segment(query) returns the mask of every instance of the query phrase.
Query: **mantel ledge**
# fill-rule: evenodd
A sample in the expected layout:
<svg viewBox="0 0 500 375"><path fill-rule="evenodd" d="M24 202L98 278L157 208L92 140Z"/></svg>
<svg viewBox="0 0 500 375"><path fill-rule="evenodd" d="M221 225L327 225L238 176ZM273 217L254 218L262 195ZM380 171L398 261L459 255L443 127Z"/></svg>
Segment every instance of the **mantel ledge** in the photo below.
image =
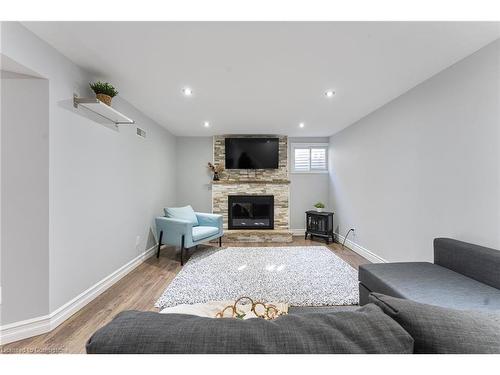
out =
<svg viewBox="0 0 500 375"><path fill-rule="evenodd" d="M211 184L218 185L230 185L249 184L290 184L290 180L242 180L238 181L228 180L220 180L218 181L211 181Z"/></svg>

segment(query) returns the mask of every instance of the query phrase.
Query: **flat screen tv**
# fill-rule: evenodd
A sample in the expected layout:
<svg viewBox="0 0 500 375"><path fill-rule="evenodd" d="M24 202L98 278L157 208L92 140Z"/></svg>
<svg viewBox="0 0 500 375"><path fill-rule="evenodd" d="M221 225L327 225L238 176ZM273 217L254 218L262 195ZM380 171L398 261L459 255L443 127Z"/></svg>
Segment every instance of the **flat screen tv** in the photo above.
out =
<svg viewBox="0 0 500 375"><path fill-rule="evenodd" d="M226 169L277 169L279 164L279 142L278 138L225 138L225 165Z"/></svg>

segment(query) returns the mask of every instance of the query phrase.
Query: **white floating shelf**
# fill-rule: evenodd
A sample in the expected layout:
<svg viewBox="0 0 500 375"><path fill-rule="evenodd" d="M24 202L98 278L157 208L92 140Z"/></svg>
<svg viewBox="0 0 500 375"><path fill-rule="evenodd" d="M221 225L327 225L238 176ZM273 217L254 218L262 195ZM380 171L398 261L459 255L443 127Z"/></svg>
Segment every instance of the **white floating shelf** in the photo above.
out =
<svg viewBox="0 0 500 375"><path fill-rule="evenodd" d="M77 108L81 106L102 117L112 122L116 125L127 124L135 124L135 121L129 118L113 108L105 104L96 98L81 98L74 95L73 106Z"/></svg>

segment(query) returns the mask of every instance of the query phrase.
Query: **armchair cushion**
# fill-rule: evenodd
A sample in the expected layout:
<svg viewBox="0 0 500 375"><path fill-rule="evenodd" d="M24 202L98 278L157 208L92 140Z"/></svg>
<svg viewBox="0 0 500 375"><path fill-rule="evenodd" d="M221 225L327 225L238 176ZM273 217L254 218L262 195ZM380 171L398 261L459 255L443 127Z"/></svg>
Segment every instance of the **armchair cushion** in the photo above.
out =
<svg viewBox="0 0 500 375"><path fill-rule="evenodd" d="M194 226L198 226L199 224L198 219L192 207L190 205L183 207L170 207L164 209L166 218L169 218L185 220L189 222Z"/></svg>
<svg viewBox="0 0 500 375"><path fill-rule="evenodd" d="M195 213L197 217L200 226L207 226L218 227L221 231L222 233L223 223L223 219L222 215L218 214L203 213L197 212Z"/></svg>
<svg viewBox="0 0 500 375"><path fill-rule="evenodd" d="M218 227L206 226L197 226L192 228L192 238L194 242L197 242L205 238L207 238L217 234L219 232L219 228Z"/></svg>

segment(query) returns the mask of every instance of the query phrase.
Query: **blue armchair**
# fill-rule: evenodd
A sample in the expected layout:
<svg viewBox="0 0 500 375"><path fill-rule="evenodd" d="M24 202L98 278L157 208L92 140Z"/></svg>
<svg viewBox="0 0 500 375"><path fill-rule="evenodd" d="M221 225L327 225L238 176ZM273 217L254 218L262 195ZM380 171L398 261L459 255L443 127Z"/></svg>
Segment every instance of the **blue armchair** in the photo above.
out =
<svg viewBox="0 0 500 375"><path fill-rule="evenodd" d="M156 226L158 238L157 258L159 257L161 244L180 246L181 250L181 265L184 264L183 256L184 250L204 242L219 238L219 246L222 246L223 226L223 222L222 215L195 212L190 205L185 207L165 208L165 217L156 217Z"/></svg>

